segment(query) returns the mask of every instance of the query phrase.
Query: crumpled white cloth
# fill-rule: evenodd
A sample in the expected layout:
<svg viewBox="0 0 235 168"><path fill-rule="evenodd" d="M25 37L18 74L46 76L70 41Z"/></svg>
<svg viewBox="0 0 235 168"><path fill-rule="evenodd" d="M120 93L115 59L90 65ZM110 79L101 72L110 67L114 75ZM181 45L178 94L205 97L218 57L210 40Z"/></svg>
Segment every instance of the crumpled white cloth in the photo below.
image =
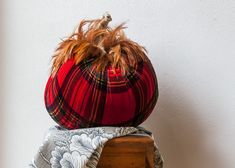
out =
<svg viewBox="0 0 235 168"><path fill-rule="evenodd" d="M30 168L96 168L97 164L104 146L107 141L113 138L128 135L149 136L153 139L152 133L148 131L141 127L99 127L70 130L65 129L58 126L53 126L55 127L51 127L46 135L45 139L39 149L32 161L29 165ZM163 159L155 142L154 148L155 154L155 168L163 168Z"/></svg>

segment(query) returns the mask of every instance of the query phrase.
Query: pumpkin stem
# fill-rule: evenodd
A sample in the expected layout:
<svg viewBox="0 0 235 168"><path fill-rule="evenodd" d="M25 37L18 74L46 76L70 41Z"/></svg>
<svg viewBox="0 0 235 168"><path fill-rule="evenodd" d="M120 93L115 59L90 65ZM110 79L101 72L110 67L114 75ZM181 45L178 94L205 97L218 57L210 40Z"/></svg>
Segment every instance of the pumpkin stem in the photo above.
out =
<svg viewBox="0 0 235 168"><path fill-rule="evenodd" d="M107 28L109 22L113 20L112 19L111 15L107 12L106 11L103 15L103 16L100 23L100 28Z"/></svg>

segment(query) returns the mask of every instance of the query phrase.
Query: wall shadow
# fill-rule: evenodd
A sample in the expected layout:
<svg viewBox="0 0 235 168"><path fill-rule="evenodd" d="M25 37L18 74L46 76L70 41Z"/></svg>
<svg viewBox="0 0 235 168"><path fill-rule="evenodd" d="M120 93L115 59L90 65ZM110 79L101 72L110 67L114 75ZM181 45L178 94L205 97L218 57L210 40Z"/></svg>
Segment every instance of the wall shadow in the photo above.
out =
<svg viewBox="0 0 235 168"><path fill-rule="evenodd" d="M180 84L176 84L169 81L165 81L159 78L160 94L157 105L148 120L142 125L146 128L152 131L154 135L156 141L161 153L164 159L164 168L196 168L200 167L207 168L215 168L226 167L225 162L225 156L219 153L216 144L211 143L212 138L208 138L208 130L207 126L202 124L200 120L202 116L197 115L198 111L197 110L190 100L190 93L185 93L175 86L180 86ZM178 81L173 79L172 79L173 82ZM177 96L173 95L177 93Z"/></svg>
<svg viewBox="0 0 235 168"><path fill-rule="evenodd" d="M3 149L4 143L3 145L4 139L3 141L4 137L4 93L3 93L5 85L4 76L4 41L5 38L4 33L4 5L3 1L0 1L0 138L0 149ZM3 150L1 150L0 153L0 167L3 167L3 161L4 163L3 156Z"/></svg>

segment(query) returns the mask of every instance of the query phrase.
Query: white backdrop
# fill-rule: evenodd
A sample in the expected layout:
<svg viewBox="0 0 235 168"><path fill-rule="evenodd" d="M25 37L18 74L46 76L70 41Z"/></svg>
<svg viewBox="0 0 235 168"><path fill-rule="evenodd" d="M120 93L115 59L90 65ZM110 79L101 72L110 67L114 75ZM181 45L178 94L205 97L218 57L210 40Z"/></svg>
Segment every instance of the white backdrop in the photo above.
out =
<svg viewBox="0 0 235 168"><path fill-rule="evenodd" d="M29 0L2 0L0 5L1 11L1 36L0 40L1 44L0 71L1 99L0 103L1 113L0 122L1 130L1 155L0 168L22 168L26 166L34 155L42 141L45 131L54 123L45 110L43 99L44 89L49 72L51 56L60 39L71 33L82 18L96 18L101 16L105 11L109 11L113 16L112 26L127 20L127 28L126 32L129 37L146 47L158 76L160 96L156 108L150 117L143 125L153 132L165 161L165 168L235 168L235 162L235 49L235 1L231 0L137 0L117 0L101 0L97 1L79 0L45 0L41 1Z"/></svg>

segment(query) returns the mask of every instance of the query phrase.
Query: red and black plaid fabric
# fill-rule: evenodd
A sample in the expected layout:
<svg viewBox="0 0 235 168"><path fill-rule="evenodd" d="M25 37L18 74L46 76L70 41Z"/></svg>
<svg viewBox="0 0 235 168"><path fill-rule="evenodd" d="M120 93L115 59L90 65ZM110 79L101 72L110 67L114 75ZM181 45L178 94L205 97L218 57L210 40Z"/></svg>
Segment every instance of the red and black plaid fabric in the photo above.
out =
<svg viewBox="0 0 235 168"><path fill-rule="evenodd" d="M76 65L72 58L62 65L54 77L49 77L46 85L44 97L46 108L52 118L60 125L68 129L73 129L86 127L105 126L136 126L142 123L151 113L157 101L158 95L158 88L156 75L151 63L141 62L138 64L137 69L134 69L127 75L125 77L121 75L120 69L117 68L113 69L107 66L103 73L91 71L94 59L85 60Z"/></svg>

